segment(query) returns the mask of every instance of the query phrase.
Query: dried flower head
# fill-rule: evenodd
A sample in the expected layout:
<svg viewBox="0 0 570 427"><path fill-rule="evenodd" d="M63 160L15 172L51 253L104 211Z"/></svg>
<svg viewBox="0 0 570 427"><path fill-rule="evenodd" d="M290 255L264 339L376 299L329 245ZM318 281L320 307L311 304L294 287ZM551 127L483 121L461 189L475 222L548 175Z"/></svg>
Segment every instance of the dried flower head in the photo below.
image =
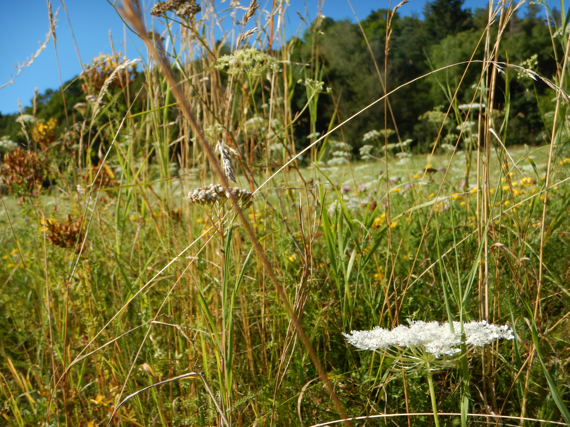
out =
<svg viewBox="0 0 570 427"><path fill-rule="evenodd" d="M448 323L441 324L436 321L429 322L417 321L411 321L409 326L401 325L392 330L377 327L369 331L353 331L349 334L342 334L347 338L349 343L360 349L369 350L387 350L391 347L397 347L422 350L433 355L438 358L444 355L453 355L461 352L461 345L465 344L469 347L480 347L490 344L495 340L503 338L509 340L514 338L513 332L507 324L502 326L489 324L485 321L465 323L463 325L465 334L462 338L460 322L453 322L453 331Z"/></svg>
<svg viewBox="0 0 570 427"><path fill-rule="evenodd" d="M150 14L156 16L160 16L168 12L173 11L181 7L188 0L168 0L164 2L159 2L152 7Z"/></svg>
<svg viewBox="0 0 570 427"><path fill-rule="evenodd" d="M199 4L195 3L187 3L183 5L176 11L176 15L182 18L187 19L193 16L201 11L201 8Z"/></svg>
<svg viewBox="0 0 570 427"><path fill-rule="evenodd" d="M229 193L226 193L222 185L216 184L211 184L208 186L190 191L187 198L190 203L205 206L221 206L225 204L229 198ZM230 189L231 193L239 203L242 209L247 209L252 204L253 196L251 192L236 187Z"/></svg>
<svg viewBox="0 0 570 427"><path fill-rule="evenodd" d="M82 222L82 216L74 220L69 214L67 220L62 223L52 219L41 220L41 225L40 232L47 232L47 237L53 245L59 246L65 248L70 248L77 247L77 251L79 251L81 246L77 243L83 239L84 234L81 226Z"/></svg>
<svg viewBox="0 0 570 427"><path fill-rule="evenodd" d="M83 92L89 94L99 93L106 83L116 87L123 87L133 82L137 74L136 65L135 61L127 61L127 57L122 56L122 52L118 52L114 55L105 55L101 54L93 59L91 63L80 76L83 81L82 88ZM123 68L127 68L127 72L122 73L120 78L108 81L111 76L119 67Z"/></svg>
<svg viewBox="0 0 570 427"><path fill-rule="evenodd" d="M34 196L38 195L42 187L43 182L47 174L47 168L41 158L34 152L17 148L12 152L4 156L3 163L0 167L0 178L2 183L6 184L9 195L15 191L24 195L30 195Z"/></svg>
<svg viewBox="0 0 570 427"><path fill-rule="evenodd" d="M236 184L235 172L231 158L230 153L230 149L234 154L238 153L232 150L219 140L216 146L216 150L221 154L222 163L222 167L225 174L228 179Z"/></svg>

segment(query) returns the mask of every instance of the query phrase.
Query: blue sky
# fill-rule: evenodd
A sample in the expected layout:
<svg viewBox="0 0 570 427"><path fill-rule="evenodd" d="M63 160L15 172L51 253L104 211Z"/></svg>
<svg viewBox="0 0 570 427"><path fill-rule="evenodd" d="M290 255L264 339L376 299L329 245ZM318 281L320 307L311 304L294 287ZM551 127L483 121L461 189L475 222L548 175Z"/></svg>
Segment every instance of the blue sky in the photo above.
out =
<svg viewBox="0 0 570 427"><path fill-rule="evenodd" d="M140 40L126 28L112 6L105 0L64 0L69 16L69 20L60 0L51 0L54 13L59 8L56 32L57 36L57 53L62 82L68 80L81 72L81 63L88 63L101 52L108 54L113 53L108 31L111 31L116 51L126 52L129 59L136 58L143 49ZM16 72L15 64L24 62L38 50L39 43L44 41L49 30L48 8L46 0L20 0L14 1L4 0L0 17L0 86L8 82ZM0 89L0 113L7 114L18 111L18 98L24 107L30 105L36 86L41 93L49 88L58 89L60 80L54 45L51 41L37 59L14 80L13 84ZM295 31L302 23L295 11L299 11L307 19L306 9L311 19L316 15L318 2L314 0L290 0L288 11L288 23ZM347 0L329 0L324 3L323 14L336 20L347 18L354 21L354 15ZM359 19L365 18L371 11L388 7L389 0L350 0ZM412 0L400 9L401 14L409 15L415 12L420 14L427 0ZM466 0L464 6L468 8L483 7L488 3L482 0ZM229 1L215 0L216 9L221 10L229 7ZM261 8L270 4L271 0L261 0ZM75 46L70 28L70 21L77 45L77 51ZM241 0L244 6L249 5L249 0ZM152 4L155 0L146 0L144 4ZM151 17L147 12L148 25ZM400 2L395 0L391 6Z"/></svg>

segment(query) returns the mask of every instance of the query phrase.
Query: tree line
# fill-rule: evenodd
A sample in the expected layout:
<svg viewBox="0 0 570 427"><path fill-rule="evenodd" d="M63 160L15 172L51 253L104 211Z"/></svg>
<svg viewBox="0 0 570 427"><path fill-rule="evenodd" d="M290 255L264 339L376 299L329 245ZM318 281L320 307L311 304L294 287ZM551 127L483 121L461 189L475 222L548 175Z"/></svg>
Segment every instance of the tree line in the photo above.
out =
<svg viewBox="0 0 570 427"><path fill-rule="evenodd" d="M363 112L346 124L336 138L341 138L356 151L363 145L363 136L373 130L389 129L392 142L411 140L410 147L420 153L430 149L443 125L442 137L451 143L457 135L462 122L470 122L465 109L462 114L452 114L444 121L444 113L453 101L456 109L463 104L477 103L484 84L480 81L485 41L483 36L490 15L486 8L463 9L463 0L435 0L426 4L422 15L403 16L385 9L376 10L358 24L347 20L319 19L312 23L302 36L289 41L294 80L305 77L318 77L333 91L318 97L316 128L321 133L358 112L391 90L398 88L388 99L388 103L381 102ZM494 108L508 126L505 144L539 144L547 140L545 121L553 107L554 93L543 81L533 79L506 66L499 78ZM502 36L501 47L497 61L524 66L551 80L555 78L558 71L556 57L563 57L562 48L552 36L554 22L546 21L540 5L528 4L525 11L513 16ZM57 118L60 133L64 131L75 111L73 106L85 100L80 78L65 83L65 104L60 90L48 90L38 96L36 102L36 117L44 120ZM26 140L16 119L18 114L0 114L0 135L24 145ZM307 137L315 127L310 126L309 112L305 111L294 127L296 145L303 148L308 142ZM291 101L293 113L301 111L307 100L307 92L298 84L293 91ZM472 57L474 62L448 68L408 84L419 77L451 64L467 61ZM133 81L139 88L144 82L139 74ZM498 23L491 25L491 32L497 33ZM33 107L28 105L24 112L31 115ZM386 29L390 18L389 35Z"/></svg>

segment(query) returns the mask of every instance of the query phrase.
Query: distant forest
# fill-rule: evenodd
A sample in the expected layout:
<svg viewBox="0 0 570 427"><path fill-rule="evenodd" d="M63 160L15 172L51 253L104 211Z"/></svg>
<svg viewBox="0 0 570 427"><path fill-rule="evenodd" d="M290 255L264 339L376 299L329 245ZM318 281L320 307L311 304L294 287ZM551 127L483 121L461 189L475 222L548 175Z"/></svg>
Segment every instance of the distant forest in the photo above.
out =
<svg viewBox="0 0 570 427"><path fill-rule="evenodd" d="M289 41L290 61L293 73L292 111L301 111L306 101L306 89L295 81L316 75L333 91L319 95L317 131L322 132L359 111L383 95L384 91L379 75L389 91L429 72L450 64L470 60L481 61L484 55L485 39L481 38L488 21L488 9L463 9L463 0L436 0L426 5L422 16L402 16L396 12L391 23L392 32L386 49L387 9L378 9L359 23L326 18L313 22L301 37ZM385 115L383 102L363 112L345 126L334 138L343 140L357 152L363 144L364 134L389 128L390 143L411 139L411 149L418 152L430 151L442 124L442 118L452 102L453 93L459 88L449 118L444 123L441 137L451 142L458 137L460 124L476 119L478 110L472 110L470 118L462 105L479 102L481 62L472 62L460 83L466 65L455 66L403 87L388 98L392 112ZM548 113L554 109L554 92L540 80L536 81L510 67L504 67L504 73L499 74L499 90L494 97L500 123L508 123L508 131L505 135L505 144L541 144L548 140ZM510 20L506 31L502 34L499 61L531 68L545 78L554 80L558 71L555 59L563 56L562 48L552 36L557 23L547 22L542 6L529 3L524 10ZM65 107L59 89L47 91L37 97L36 117L45 120L57 118L61 134L67 126L66 111L70 120L77 112L72 108L77 102L86 102L79 78L65 83ZM0 115L0 137L5 136L20 144L26 143L15 115ZM307 137L311 132L307 111L296 123L295 134L296 143L300 148L309 143ZM309 71L304 65L316 56L321 69ZM141 87L143 80L140 76L132 83ZM32 114L32 106L27 106L24 113ZM277 59L283 54L274 52ZM498 22L492 26L497 32Z"/></svg>

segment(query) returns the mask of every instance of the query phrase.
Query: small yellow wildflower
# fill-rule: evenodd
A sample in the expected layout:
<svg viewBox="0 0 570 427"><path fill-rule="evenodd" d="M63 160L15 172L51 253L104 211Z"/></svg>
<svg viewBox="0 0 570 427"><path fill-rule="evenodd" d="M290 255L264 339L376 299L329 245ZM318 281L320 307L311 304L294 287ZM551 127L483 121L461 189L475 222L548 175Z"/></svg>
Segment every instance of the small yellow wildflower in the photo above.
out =
<svg viewBox="0 0 570 427"><path fill-rule="evenodd" d="M394 221L390 224L390 228L396 228L398 225L399 221Z"/></svg>
<svg viewBox="0 0 570 427"><path fill-rule="evenodd" d="M460 206L465 206L466 204L463 200L461 203L460 201Z"/></svg>
<svg viewBox="0 0 570 427"><path fill-rule="evenodd" d="M517 189L513 189L513 196L516 197L520 195L522 193Z"/></svg>
<svg viewBox="0 0 570 427"><path fill-rule="evenodd" d="M495 190L496 189L492 188L490 190L490 194L494 194Z"/></svg>
<svg viewBox="0 0 570 427"><path fill-rule="evenodd" d="M385 220L385 215L384 213L379 217L375 218L373 222L373 226L374 228L378 228L380 226L384 224Z"/></svg>
<svg viewBox="0 0 570 427"><path fill-rule="evenodd" d="M503 191L509 191L510 187L507 185L506 185L502 187Z"/></svg>
<svg viewBox="0 0 570 427"><path fill-rule="evenodd" d="M414 179L419 179L420 177L421 176L417 173L416 172L413 176Z"/></svg>
<svg viewBox="0 0 570 427"><path fill-rule="evenodd" d="M435 193L431 193L431 195L430 193L428 197L431 198L435 197Z"/></svg>
<svg viewBox="0 0 570 427"><path fill-rule="evenodd" d="M401 188L399 187L395 187L397 188L394 188L389 192L393 193L397 193L401 191Z"/></svg>
<svg viewBox="0 0 570 427"><path fill-rule="evenodd" d="M462 197L459 193L455 193L452 195L452 199L454 200L458 200L463 198Z"/></svg>
<svg viewBox="0 0 570 427"><path fill-rule="evenodd" d="M384 277L385 277L384 272L382 268L379 268L377 273L374 274L374 279L377 281L383 281Z"/></svg>
<svg viewBox="0 0 570 427"><path fill-rule="evenodd" d="M199 218L195 221L199 224L203 222L205 221L201 218Z"/></svg>
<svg viewBox="0 0 570 427"><path fill-rule="evenodd" d="M473 187L470 191L470 193L474 193L478 191L478 187L476 186L477 187Z"/></svg>
<svg viewBox="0 0 570 427"><path fill-rule="evenodd" d="M11 256L18 254L19 252L20 251L16 248L17 249L13 249L10 253L10 255L13 255Z"/></svg>
<svg viewBox="0 0 570 427"><path fill-rule="evenodd" d="M508 206L512 203L508 200L505 200L503 204L504 206Z"/></svg>
<svg viewBox="0 0 570 427"><path fill-rule="evenodd" d="M288 258L290 262L295 262L296 258L296 255L294 254L288 257Z"/></svg>

